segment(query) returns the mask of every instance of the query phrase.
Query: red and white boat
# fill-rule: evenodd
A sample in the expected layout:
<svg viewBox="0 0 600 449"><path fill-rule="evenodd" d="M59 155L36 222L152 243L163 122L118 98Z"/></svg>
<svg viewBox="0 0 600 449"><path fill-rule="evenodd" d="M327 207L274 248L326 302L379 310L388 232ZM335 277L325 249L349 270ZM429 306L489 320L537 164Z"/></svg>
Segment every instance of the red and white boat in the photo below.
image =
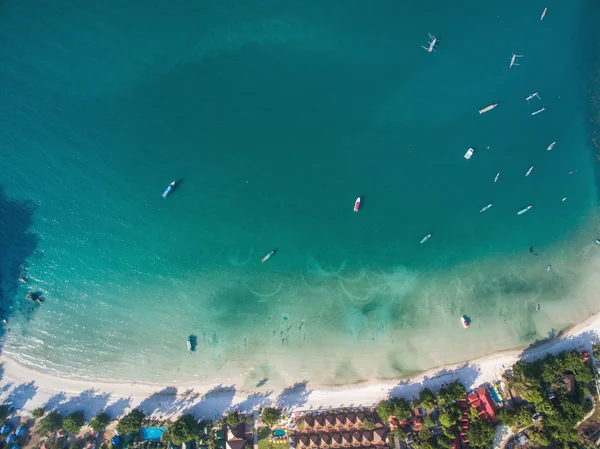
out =
<svg viewBox="0 0 600 449"><path fill-rule="evenodd" d="M464 315L462 316L461 317L461 321L464 328L468 328L469 327L469 323Z"/></svg>
<svg viewBox="0 0 600 449"><path fill-rule="evenodd" d="M354 208L354 212L358 212L360 207L360 197L358 197L355 202Z"/></svg>

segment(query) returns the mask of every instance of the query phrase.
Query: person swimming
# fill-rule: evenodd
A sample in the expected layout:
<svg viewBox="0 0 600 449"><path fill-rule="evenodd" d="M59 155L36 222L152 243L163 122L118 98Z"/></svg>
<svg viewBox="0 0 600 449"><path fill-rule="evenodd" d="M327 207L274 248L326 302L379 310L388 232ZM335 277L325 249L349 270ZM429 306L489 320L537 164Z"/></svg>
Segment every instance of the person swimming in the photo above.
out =
<svg viewBox="0 0 600 449"><path fill-rule="evenodd" d="M550 272L552 268L550 264L547 266L547 271Z"/></svg>

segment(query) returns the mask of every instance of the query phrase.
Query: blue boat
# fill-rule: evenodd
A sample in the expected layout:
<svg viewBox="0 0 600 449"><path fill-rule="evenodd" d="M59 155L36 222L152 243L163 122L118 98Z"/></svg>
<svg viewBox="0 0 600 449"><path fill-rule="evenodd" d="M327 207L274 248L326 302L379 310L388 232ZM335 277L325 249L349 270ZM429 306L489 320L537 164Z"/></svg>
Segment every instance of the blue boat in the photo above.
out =
<svg viewBox="0 0 600 449"><path fill-rule="evenodd" d="M163 191L162 197L165 198L172 192L175 186L176 182L177 181L173 181L173 183L172 181L164 192Z"/></svg>

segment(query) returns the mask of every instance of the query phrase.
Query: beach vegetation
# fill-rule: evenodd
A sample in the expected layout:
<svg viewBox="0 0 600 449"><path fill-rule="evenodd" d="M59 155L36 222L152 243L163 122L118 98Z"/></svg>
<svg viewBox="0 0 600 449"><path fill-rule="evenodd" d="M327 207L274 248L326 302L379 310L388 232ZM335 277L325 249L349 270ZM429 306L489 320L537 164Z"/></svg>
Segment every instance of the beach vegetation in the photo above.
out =
<svg viewBox="0 0 600 449"><path fill-rule="evenodd" d="M426 409L430 410L435 408L437 400L435 393L428 388L424 388L424 389L420 391L419 398L419 404Z"/></svg>
<svg viewBox="0 0 600 449"><path fill-rule="evenodd" d="M424 419L424 423L423 424L426 428L430 428L430 429L436 426L436 423L433 418L431 414L427 414Z"/></svg>
<svg viewBox="0 0 600 449"><path fill-rule="evenodd" d="M95 432L100 432L104 431L109 424L110 424L111 420L110 416L104 412L100 412L92 419L89 425Z"/></svg>
<svg viewBox="0 0 600 449"><path fill-rule="evenodd" d="M180 445L187 442L197 440L200 436L200 425L191 414L186 414L181 416L173 423L168 428L162 438L176 445Z"/></svg>
<svg viewBox="0 0 600 449"><path fill-rule="evenodd" d="M451 404L466 397L466 390L463 384L458 380L456 380L450 384L441 388L438 397L438 403L441 405L446 405Z"/></svg>
<svg viewBox="0 0 600 449"><path fill-rule="evenodd" d="M142 426L142 422L145 416L145 414L140 410L136 408L132 410L126 415L120 419L116 427L119 434L124 435L140 431Z"/></svg>
<svg viewBox="0 0 600 449"><path fill-rule="evenodd" d="M262 421L268 426L271 427L277 423L281 417L281 412L279 409L271 407L265 407L262 411L260 416Z"/></svg>
<svg viewBox="0 0 600 449"><path fill-rule="evenodd" d="M64 418L63 425L64 430L69 433L74 435L78 434L85 423L85 414L81 411L75 411Z"/></svg>
<svg viewBox="0 0 600 449"><path fill-rule="evenodd" d="M44 407L43 406L37 408L32 411L32 416L34 419L38 419L44 416L44 415L46 411Z"/></svg>
<svg viewBox="0 0 600 449"><path fill-rule="evenodd" d="M394 406L390 400L383 400L378 403L376 408L376 412L383 422L388 422L390 417L394 415Z"/></svg>
<svg viewBox="0 0 600 449"><path fill-rule="evenodd" d="M427 427L423 427L418 433L419 440L423 442L432 438L432 432Z"/></svg>
<svg viewBox="0 0 600 449"><path fill-rule="evenodd" d="M422 441L421 444L421 448L424 449L434 449L434 445L431 442L427 441Z"/></svg>
<svg viewBox="0 0 600 449"><path fill-rule="evenodd" d="M409 404L405 399L401 398L395 398L391 400L393 407L393 413L395 417L399 420L405 420L411 417L411 408Z"/></svg>
<svg viewBox="0 0 600 449"><path fill-rule="evenodd" d="M74 440L69 446L68 449L81 449L81 444L78 440Z"/></svg>
<svg viewBox="0 0 600 449"><path fill-rule="evenodd" d="M444 434L438 437L437 442L437 446L442 449L450 449L453 445L453 440L454 436L451 438Z"/></svg>
<svg viewBox="0 0 600 449"><path fill-rule="evenodd" d="M64 449L65 445L65 443L63 439L50 439L45 442L45 443L48 448L49 449Z"/></svg>
<svg viewBox="0 0 600 449"><path fill-rule="evenodd" d="M39 422L39 427L40 431L44 434L55 432L61 429L63 422L63 418L61 414L57 411L51 411L41 418Z"/></svg>
<svg viewBox="0 0 600 449"><path fill-rule="evenodd" d="M498 411L498 417L504 425L511 427L515 427L515 426L519 428L529 426L532 422L532 414L529 408L523 405L517 407L513 410L509 410L508 408L504 407Z"/></svg>
<svg viewBox="0 0 600 449"><path fill-rule="evenodd" d="M366 430L374 430L376 427L376 425L374 421L370 417L366 417L363 421L363 428Z"/></svg>
<svg viewBox="0 0 600 449"><path fill-rule="evenodd" d="M569 446L576 446L580 444L576 426L585 416L585 410L590 408L590 404L585 402L588 392L585 384L594 380L595 376L593 370L584 361L580 353L576 351L567 351L556 355L548 354L543 359L532 362L519 361L513 366L512 375L509 381L510 387L519 395L528 402L529 408L523 406L512 412L500 412L499 416L506 424L518 427L524 427L532 424L532 417L534 413L542 417L541 421L535 428L536 445L564 447Z"/></svg>
<svg viewBox="0 0 600 449"><path fill-rule="evenodd" d="M12 406L6 404L2 404L1 406L0 404L0 422L2 422L6 421L12 412L14 407L10 407Z"/></svg>
<svg viewBox="0 0 600 449"><path fill-rule="evenodd" d="M394 430L394 435L402 442L404 442L406 440L407 436L407 433L404 428L398 427Z"/></svg>
<svg viewBox="0 0 600 449"><path fill-rule="evenodd" d="M270 449L274 446L271 442L269 437L271 432L268 428L259 428L258 433L258 449Z"/></svg>
<svg viewBox="0 0 600 449"><path fill-rule="evenodd" d="M230 427L234 428L238 426L243 423L245 419L244 418L239 412L235 411L236 412L229 413L226 418L226 422Z"/></svg>
<svg viewBox="0 0 600 449"><path fill-rule="evenodd" d="M487 421L478 419L471 422L466 432L467 438L471 447L484 449L492 446L495 438L495 427Z"/></svg>
<svg viewBox="0 0 600 449"><path fill-rule="evenodd" d="M448 428L452 426L457 422L461 415L459 407L451 406L450 407L446 407L440 410L438 419L440 423L444 428Z"/></svg>

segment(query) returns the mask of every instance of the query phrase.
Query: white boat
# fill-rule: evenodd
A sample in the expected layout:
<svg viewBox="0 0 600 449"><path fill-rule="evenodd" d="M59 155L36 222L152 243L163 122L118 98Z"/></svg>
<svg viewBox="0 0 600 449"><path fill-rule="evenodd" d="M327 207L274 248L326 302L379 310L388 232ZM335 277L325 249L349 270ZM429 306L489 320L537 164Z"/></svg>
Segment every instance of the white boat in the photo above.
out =
<svg viewBox="0 0 600 449"><path fill-rule="evenodd" d="M192 338L190 335L187 340L187 348L189 353L191 354L192 350Z"/></svg>
<svg viewBox="0 0 600 449"><path fill-rule="evenodd" d="M354 212L358 212L360 207L360 203L361 201L360 197L358 197L355 202L354 208Z"/></svg>
<svg viewBox="0 0 600 449"><path fill-rule="evenodd" d="M566 201L567 197L564 197L562 200L562 202Z"/></svg>
<svg viewBox="0 0 600 449"><path fill-rule="evenodd" d="M600 239L596 239L596 243L600 245Z"/></svg>
<svg viewBox="0 0 600 449"><path fill-rule="evenodd" d="M485 113L497 107L499 103L494 103L496 104L492 104L480 110L479 111L480 115L481 114Z"/></svg>
<svg viewBox="0 0 600 449"><path fill-rule="evenodd" d="M466 153L465 152L464 158L468 160L469 159L471 158L474 153L474 152L473 148L469 148Z"/></svg>
<svg viewBox="0 0 600 449"><path fill-rule="evenodd" d="M499 178L500 174L500 172L498 172L494 179L494 183L496 183Z"/></svg>
<svg viewBox="0 0 600 449"><path fill-rule="evenodd" d="M545 111L545 107L544 107L540 109L531 113L532 116L536 115L544 111Z"/></svg>
<svg viewBox="0 0 600 449"><path fill-rule="evenodd" d="M164 192L163 191L162 197L165 198L172 192L175 187L176 183L176 181L174 181L170 183Z"/></svg>
<svg viewBox="0 0 600 449"><path fill-rule="evenodd" d="M420 242L422 244L426 242L431 236L433 234L429 234L425 236Z"/></svg>
<svg viewBox="0 0 600 449"><path fill-rule="evenodd" d="M424 48L427 52L431 52L435 51L435 48L437 43L437 39L436 37L429 34L430 40L427 47L423 46L421 47Z"/></svg>
<svg viewBox="0 0 600 449"><path fill-rule="evenodd" d="M531 166L527 172L525 176L528 177L531 173L534 167L535 166Z"/></svg>
<svg viewBox="0 0 600 449"><path fill-rule="evenodd" d="M516 66L520 65L516 62L517 60L517 58L521 57L524 55L513 54L511 58L509 68L511 68L516 65Z"/></svg>
<svg viewBox="0 0 600 449"><path fill-rule="evenodd" d="M553 142L547 147L547 151L551 151L556 143L557 142Z"/></svg>
<svg viewBox="0 0 600 449"><path fill-rule="evenodd" d="M469 327L469 323L465 315L461 316L461 322L464 328L468 328Z"/></svg>
<svg viewBox="0 0 600 449"><path fill-rule="evenodd" d="M541 16L540 21L543 20L547 12L547 8L545 8L542 13Z"/></svg>
<svg viewBox="0 0 600 449"><path fill-rule="evenodd" d="M492 207L492 203L491 203L487 205L480 210L480 212L483 212L487 210Z"/></svg>
<svg viewBox="0 0 600 449"><path fill-rule="evenodd" d="M520 215L524 214L526 212L532 208L532 205L530 205L525 208L520 210L517 214Z"/></svg>
<svg viewBox="0 0 600 449"><path fill-rule="evenodd" d="M527 98L526 96L526 101L528 101L534 98L535 97L536 97L541 100L541 98L538 94L538 92L534 92L536 93L530 94Z"/></svg>

